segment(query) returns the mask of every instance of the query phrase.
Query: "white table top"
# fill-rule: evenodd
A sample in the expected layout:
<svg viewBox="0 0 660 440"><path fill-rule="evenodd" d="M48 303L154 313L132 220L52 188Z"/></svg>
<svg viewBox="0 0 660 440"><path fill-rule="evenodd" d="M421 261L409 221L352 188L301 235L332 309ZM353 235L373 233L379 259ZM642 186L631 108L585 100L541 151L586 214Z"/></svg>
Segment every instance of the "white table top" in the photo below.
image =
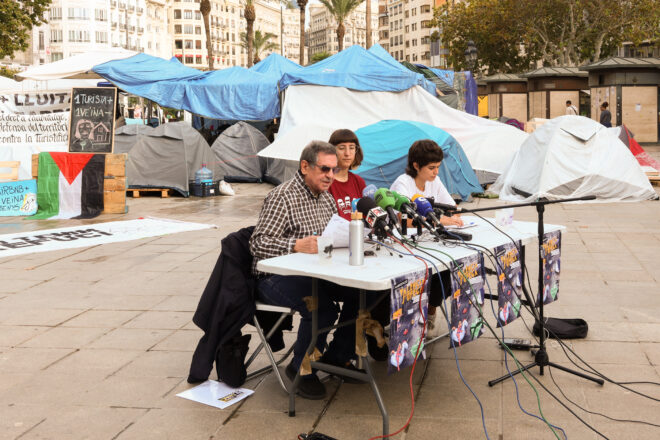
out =
<svg viewBox="0 0 660 440"><path fill-rule="evenodd" d="M263 272L281 275L309 276L333 282L341 285L368 290L381 290L390 289L392 278L425 268L424 263L411 256L400 257L396 255L391 256L389 250L382 248L373 257L364 257L364 264L360 266L349 266L348 248L333 249L332 258L322 265L317 254L295 253L259 261L257 269ZM462 216L465 222L475 222L476 226L465 229L464 232L468 232L474 236L469 243L479 244L490 249L511 242L507 237L479 218L470 216ZM536 222L527 222L515 221L505 232L516 240L521 240L523 245L536 242L537 226ZM422 241L421 246L437 249L450 255L454 260L474 254L478 251L458 246L445 246L440 242ZM565 230L564 226L545 224L545 232ZM436 259L449 263L451 258L434 253ZM443 270L445 266L437 262L438 270ZM365 243L365 250L372 249L370 244ZM427 255L419 253L422 257L431 258ZM403 250L400 246L394 245L396 249ZM494 219L490 219L494 224Z"/></svg>

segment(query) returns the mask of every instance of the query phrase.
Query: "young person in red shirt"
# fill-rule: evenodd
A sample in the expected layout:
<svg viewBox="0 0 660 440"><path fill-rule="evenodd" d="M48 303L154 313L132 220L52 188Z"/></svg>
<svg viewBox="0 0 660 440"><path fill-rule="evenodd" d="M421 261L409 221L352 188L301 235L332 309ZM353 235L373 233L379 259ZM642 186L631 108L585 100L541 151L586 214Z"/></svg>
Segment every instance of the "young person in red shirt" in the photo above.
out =
<svg viewBox="0 0 660 440"><path fill-rule="evenodd" d="M358 199L362 197L362 193L366 185L364 180L359 176L349 171L357 168L361 163L364 156L357 137L353 131L346 129L338 129L332 133L328 142L336 147L338 161L337 170L335 171L334 180L329 189L330 192L337 205L338 215L350 221L351 209L351 204L354 199Z"/></svg>

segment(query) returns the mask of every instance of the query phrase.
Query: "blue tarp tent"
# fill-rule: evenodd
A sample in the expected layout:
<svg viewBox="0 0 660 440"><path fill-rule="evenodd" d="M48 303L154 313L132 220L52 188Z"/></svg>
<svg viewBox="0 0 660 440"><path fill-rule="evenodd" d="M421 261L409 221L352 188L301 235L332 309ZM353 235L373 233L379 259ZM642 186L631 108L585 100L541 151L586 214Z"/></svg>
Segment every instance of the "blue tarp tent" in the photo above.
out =
<svg viewBox="0 0 660 440"><path fill-rule="evenodd" d="M310 84L341 87L361 91L403 91L419 84L432 94L436 95L435 87L420 74L399 69L356 44L338 53L323 60L294 72L285 73L280 81L280 88L283 90L290 85Z"/></svg>
<svg viewBox="0 0 660 440"><path fill-rule="evenodd" d="M460 144L444 130L428 124L418 122L397 120L386 120L360 128L355 132L358 138L364 153L364 159L360 167L355 171L369 184L389 188L399 175L403 173L406 167L408 151L413 142L423 139L430 139L434 141L443 149L444 157L438 175L450 194L459 194L463 200L467 200L472 193L482 193L483 190Z"/></svg>
<svg viewBox="0 0 660 440"><path fill-rule="evenodd" d="M252 66L249 70L255 71L267 75L276 77L278 81L282 77L284 73L297 71L302 68L300 65L276 53L272 53L263 60Z"/></svg>
<svg viewBox="0 0 660 440"><path fill-rule="evenodd" d="M279 116L279 100L277 90L277 78L239 67L208 72L204 72L188 67L173 59L170 61L144 54L139 54L129 58L108 62L94 67L92 70L124 91L146 98L162 106L189 111L195 114L215 119L232 120L268 120Z"/></svg>

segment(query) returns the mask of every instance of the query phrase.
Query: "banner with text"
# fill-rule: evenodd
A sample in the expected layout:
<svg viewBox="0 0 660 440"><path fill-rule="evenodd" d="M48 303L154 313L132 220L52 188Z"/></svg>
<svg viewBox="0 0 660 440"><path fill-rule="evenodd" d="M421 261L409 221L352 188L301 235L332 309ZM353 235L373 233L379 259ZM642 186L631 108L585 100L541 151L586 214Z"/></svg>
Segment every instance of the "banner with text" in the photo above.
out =
<svg viewBox="0 0 660 440"><path fill-rule="evenodd" d="M543 261L543 287L542 298L543 304L547 304L556 301L558 298L561 248L561 231L544 233L541 254ZM540 291L536 306L539 306L541 302L541 293Z"/></svg>
<svg viewBox="0 0 660 440"><path fill-rule="evenodd" d="M463 345L478 338L483 333L483 320L479 311L484 302L484 277L483 254L480 253L457 260L451 267L451 282L453 294L451 301L451 315L450 348Z"/></svg>
<svg viewBox="0 0 660 440"><path fill-rule="evenodd" d="M69 112L71 101L71 90L52 90L47 91L8 92L0 94L0 113L16 114L21 115L36 115L61 112Z"/></svg>
<svg viewBox="0 0 660 440"><path fill-rule="evenodd" d="M64 113L55 113L39 115L20 115L0 113L0 156L0 161L20 161L19 179L27 180L32 178L32 155L47 151L58 152L67 151L68 143L68 131L70 112Z"/></svg>
<svg viewBox="0 0 660 440"><path fill-rule="evenodd" d="M390 311L390 329L388 374L395 372L410 366L414 363L418 349L421 350L419 358L425 359L423 336L424 319L428 312L428 296L429 282L424 283L425 277L424 270L397 277L392 280Z"/></svg>
<svg viewBox="0 0 660 440"><path fill-rule="evenodd" d="M24 180L26 181L0 182L0 216L27 216L34 215L37 210L37 198L36 200L37 187L36 180Z"/></svg>
<svg viewBox="0 0 660 440"><path fill-rule="evenodd" d="M493 249L496 260L496 265L498 280L498 319L497 326L501 327L513 321L519 316L521 304L522 290L522 272L518 249L521 244L518 241L518 247L512 243L508 243Z"/></svg>

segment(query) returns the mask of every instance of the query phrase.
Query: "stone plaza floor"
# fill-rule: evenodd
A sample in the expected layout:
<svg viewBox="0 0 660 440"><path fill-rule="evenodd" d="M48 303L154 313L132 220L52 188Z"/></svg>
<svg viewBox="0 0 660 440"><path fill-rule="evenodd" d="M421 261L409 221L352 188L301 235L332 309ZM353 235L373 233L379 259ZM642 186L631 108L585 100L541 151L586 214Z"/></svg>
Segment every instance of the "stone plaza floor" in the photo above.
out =
<svg viewBox="0 0 660 440"><path fill-rule="evenodd" d="M25 220L14 217L0 217L0 234L138 218L146 216L213 224L219 228L67 250L0 258L0 439L296 439L298 434L317 431L338 439L366 439L381 433L381 415L368 385L345 384L324 375L329 394L324 401L297 400L297 417L287 416L288 400L272 373L245 383L245 387L255 390L255 394L223 411L175 396L192 386L186 382L193 350L202 333L190 320L220 251L220 240L229 233L255 222L269 184L240 184L235 197L190 198L128 197L129 213L122 215L103 215L93 220ZM660 201L636 203L551 205L546 211L546 222L568 227L563 237L559 301L546 307L546 316L585 319L590 326L587 339L565 341L586 361L603 374L617 381L660 381ZM452 351L446 339L427 348L427 360L419 362L412 380L416 407L410 426L392 439L466 439L485 438L479 405L460 379ZM660 428L637 423L613 421L598 415L659 423L660 404L610 383L600 386L553 368L554 379L568 398L592 413L584 412L562 397L547 369L542 377L535 368L531 374L585 421L610 439L660 439ZM518 405L513 381L490 387L486 381L506 373L503 353L487 332L482 338L457 350L461 373L483 405L485 423L490 439L556 438L544 422L523 413ZM409 370L387 376L385 363L372 363L395 431L405 423L411 412ZM572 439L600 438L532 380L538 390L543 415ZM521 405L529 412L540 414L535 393L523 377L517 376ZM573 368L556 341L548 343L551 361ZM507 337L531 338L521 319L505 328ZM660 399L660 385L640 384L629 387ZM515 209L515 220L535 221L537 213L532 208ZM478 198L467 207L489 206L500 202ZM522 364L532 361L530 352L516 351ZM536 264L528 258L530 273L535 285ZM296 335L288 332L285 338L291 344ZM267 364L262 354L258 364Z"/></svg>

